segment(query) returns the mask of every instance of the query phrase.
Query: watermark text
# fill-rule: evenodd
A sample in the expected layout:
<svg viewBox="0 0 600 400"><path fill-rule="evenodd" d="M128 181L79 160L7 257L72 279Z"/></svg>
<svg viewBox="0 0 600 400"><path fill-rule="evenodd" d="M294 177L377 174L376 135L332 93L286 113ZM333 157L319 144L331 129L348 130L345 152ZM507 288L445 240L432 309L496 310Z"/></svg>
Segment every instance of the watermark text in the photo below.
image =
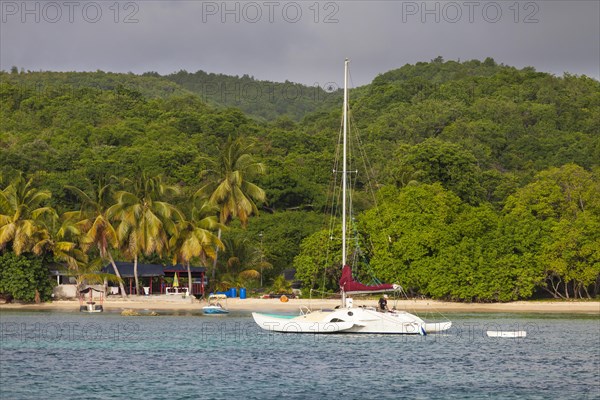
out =
<svg viewBox="0 0 600 400"><path fill-rule="evenodd" d="M128 341L139 340L140 327L137 323L129 322L116 323L108 325L91 322L83 324L77 322L47 323L4 322L0 324L0 342L13 341L27 342L31 341L36 342L47 342L66 341L89 340L96 341L100 340L123 341Z"/></svg>
<svg viewBox="0 0 600 400"><path fill-rule="evenodd" d="M279 1L223 1L219 2L213 1L204 1L202 4L202 23L212 22L229 23L248 23L252 24L261 22L274 23L282 22L287 23L297 23L301 21L309 21L316 24L319 23L334 24L339 22L339 3L331 1L327 2Z"/></svg>
<svg viewBox="0 0 600 400"><path fill-rule="evenodd" d="M71 23L82 22L95 24L104 21L111 21L115 23L138 23L139 3L131 1L122 2L86 1L82 2L77 1L0 1L0 18L2 23L17 22L25 24L34 23Z"/></svg>
<svg viewBox="0 0 600 400"><path fill-rule="evenodd" d="M538 3L533 1L516 1L512 2L498 1L452 1L448 2L442 1L410 1L406 2L402 2L402 14L401 18L403 23L411 22L432 23L458 23L463 22L474 23L478 22L495 23L505 20L510 20L514 23L538 23L539 19L540 7Z"/></svg>

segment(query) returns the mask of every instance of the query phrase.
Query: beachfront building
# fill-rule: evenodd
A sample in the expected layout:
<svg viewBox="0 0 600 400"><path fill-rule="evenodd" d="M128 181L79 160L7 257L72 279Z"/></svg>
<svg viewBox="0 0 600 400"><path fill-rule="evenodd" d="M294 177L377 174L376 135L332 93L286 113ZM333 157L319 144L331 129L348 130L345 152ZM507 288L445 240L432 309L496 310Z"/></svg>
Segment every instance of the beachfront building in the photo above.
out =
<svg viewBox="0 0 600 400"><path fill-rule="evenodd" d="M142 294L147 295L160 294L171 295L187 293L191 295L198 295L203 296L207 285L206 274L206 268L195 266L191 267L192 282L190 286L187 281L188 279L187 267L179 264L175 265L165 266L157 264L138 264L138 278L143 289ZM134 266L132 262L115 262L116 265L124 282L125 289L128 294L136 294L134 273L133 272ZM103 268L103 272L115 274L112 264L108 264ZM109 288L109 294L119 294L119 287L116 285Z"/></svg>
<svg viewBox="0 0 600 400"><path fill-rule="evenodd" d="M56 284L53 288L52 298L55 300L64 299L78 298L79 296L76 277L73 275L73 271L69 270L66 265L56 264L52 264L49 270L50 279L55 280ZM85 285L96 290L103 291L103 285Z"/></svg>
<svg viewBox="0 0 600 400"><path fill-rule="evenodd" d="M203 297L208 284L205 267L191 266L192 284L188 284L188 278L187 267L179 264L175 265L165 266L158 264L140 264L138 266L138 278L143 291L139 294L150 295L162 294L166 295L189 294ZM76 280L72 272L65 266L55 265L50 270L50 278L57 281L53 291L53 299L74 298L78 297ZM132 262L116 262L117 267L124 282L126 294L136 294L134 273L133 272L134 267ZM120 287L116 284L110 283L106 294L113 295L120 295ZM116 275L112 265L108 264L103 268L102 272ZM93 286L101 288L102 284Z"/></svg>
<svg viewBox="0 0 600 400"><path fill-rule="evenodd" d="M165 278L165 285L161 288L163 289L162 293L169 294L176 290L172 284L175 279L175 276L178 276L178 281L181 285L182 280L187 282L188 276L187 267L180 264L168 266L164 267ZM206 275L206 267L190 266L192 278L191 291L191 295L199 295L203 296L208 285L208 278ZM166 282L171 282L171 289L166 289L169 287ZM188 287L185 283L184 287Z"/></svg>
<svg viewBox="0 0 600 400"><path fill-rule="evenodd" d="M67 268L66 266L54 265L49 271L51 279L56 280L56 286L54 286L53 291L52 298L57 299L76 298L78 294L77 291L76 278L72 274Z"/></svg>

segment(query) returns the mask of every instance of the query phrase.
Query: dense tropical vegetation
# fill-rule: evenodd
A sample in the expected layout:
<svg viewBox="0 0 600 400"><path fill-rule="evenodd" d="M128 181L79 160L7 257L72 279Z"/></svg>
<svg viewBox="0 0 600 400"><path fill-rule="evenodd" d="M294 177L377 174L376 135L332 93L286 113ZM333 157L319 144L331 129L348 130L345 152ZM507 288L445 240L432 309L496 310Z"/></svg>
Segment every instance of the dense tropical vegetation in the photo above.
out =
<svg viewBox="0 0 600 400"><path fill-rule="evenodd" d="M341 100L341 96L338 90L338 85L333 82L318 83L308 86L287 81L283 83L257 80L247 75L241 77L210 73L199 71L192 73L183 70L163 77L198 95L203 101L218 107L236 107L245 113L261 120L274 120L284 116L298 122L307 114L323 107L336 106ZM144 75L159 76L156 72Z"/></svg>
<svg viewBox="0 0 600 400"><path fill-rule="evenodd" d="M294 266L304 287L333 290L339 273L339 244L327 229L328 190L340 123L339 93L304 87L304 93L319 92L319 96L288 98L261 96L231 100L214 91L214 87L269 85L251 79L184 71L163 77L155 73L143 74L28 72L0 72L0 291L30 301L32 290L47 299L48 289L42 284L19 286L17 278L56 261L82 273L99 258L105 263L123 260L205 265L217 274L215 282L257 285L262 272L264 283L281 285L281 271ZM360 236L362 262L357 276L365 282L375 279L399 282L412 294L466 301L505 301L543 296L578 298L599 296L600 282L600 82L584 76L558 76L496 64L494 60L458 62L439 59L386 72L351 93L352 127L360 133L377 193L371 197L365 173L356 174L354 229Z"/></svg>

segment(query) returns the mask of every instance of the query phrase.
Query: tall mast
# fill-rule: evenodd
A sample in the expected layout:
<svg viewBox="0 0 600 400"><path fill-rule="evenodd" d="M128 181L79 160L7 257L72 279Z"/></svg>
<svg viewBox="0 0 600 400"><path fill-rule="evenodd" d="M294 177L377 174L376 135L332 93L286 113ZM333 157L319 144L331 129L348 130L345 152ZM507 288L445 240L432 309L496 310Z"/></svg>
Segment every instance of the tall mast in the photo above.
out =
<svg viewBox="0 0 600 400"><path fill-rule="evenodd" d="M347 202L347 136L348 114L348 72L348 66L349 60L345 58L344 79L344 90L343 113L343 160L342 183L342 197L343 201L342 210L342 266L346 265L347 254L346 243L346 218L347 210L346 212Z"/></svg>

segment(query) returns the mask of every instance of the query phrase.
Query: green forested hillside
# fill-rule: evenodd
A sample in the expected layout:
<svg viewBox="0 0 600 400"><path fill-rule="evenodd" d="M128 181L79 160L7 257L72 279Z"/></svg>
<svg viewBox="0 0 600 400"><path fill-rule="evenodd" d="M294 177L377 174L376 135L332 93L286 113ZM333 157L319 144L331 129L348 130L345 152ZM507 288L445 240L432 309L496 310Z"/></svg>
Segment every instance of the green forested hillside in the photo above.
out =
<svg viewBox="0 0 600 400"><path fill-rule="evenodd" d="M376 210L372 199L362 191L368 186L364 174L357 174L357 229L365 241L363 251L370 261L359 274L366 281L372 277L400 282L414 292L438 298L485 301L527 298L543 292L565 297L597 296L600 274L600 82L586 77L565 75L562 77L497 64L490 59L460 63L438 59L379 74L372 83L351 92L352 124L360 133L379 190ZM218 261L218 270L230 275L262 265L267 283L284 269L295 266L305 286L334 289L337 270L335 243L325 240L326 201L342 111L339 93L303 96L301 101L253 101L251 95L231 102L213 88L247 83L255 88L268 83L200 72L182 72L162 78L156 74L0 72L0 170L4 192L21 171L38 190L49 190L52 196L44 202L59 214L80 209L80 199L67 186L71 185L90 192L102 184L161 174L163 182L177 186L179 194L168 200L186 213L192 211L191 195L204 185L204 173L217 160L229 137L255 143L251 155L268 167L255 181L266 193L266 201L259 205L260 215L252 218L245 230L236 225L225 231L224 239L243 239L255 251L239 250ZM146 255L145 258L168 261L169 253ZM59 222L46 225L51 236L58 232ZM122 251L115 250L115 258L128 258ZM323 243L335 245L323 254Z"/></svg>
<svg viewBox="0 0 600 400"><path fill-rule="evenodd" d="M194 93L204 101L217 105L237 108L249 115L260 119L269 120L285 117L298 121L307 114L322 108L328 108L340 101L341 97L341 92L335 83L315 83L312 87L287 81L283 83L257 80L247 75L241 77L210 73L199 71L192 73L185 71L178 72L164 77L174 82Z"/></svg>
<svg viewBox="0 0 600 400"><path fill-rule="evenodd" d="M14 85L21 91L29 94L34 93L41 96L45 94L54 95L83 88L90 89L97 89L101 91L112 91L118 93L136 92L147 98L164 98L172 96L181 96L190 92L155 73L146 73L140 76L131 73L125 74L99 71L95 72L67 72L35 71L19 72L14 67L10 74L2 72L2 82Z"/></svg>
<svg viewBox="0 0 600 400"><path fill-rule="evenodd" d="M520 70L505 66L493 67L493 61L487 60L483 63L472 61L461 64L454 62L433 62L404 67L377 77L357 101L354 118L370 140L410 145L406 148L392 145L382 159L389 168L385 177L398 182L407 179L407 175L418 173L420 180L467 186L472 193L458 193L465 201L494 200L490 195L500 178L507 183L516 177L521 184L535 172L553 166L574 162L588 169L597 164L600 157L598 134L600 127L599 111L600 97L599 83L591 78L567 76L559 78L528 69ZM451 178L453 167L460 171L460 177ZM468 183L476 174L476 184ZM491 183L481 173L493 179ZM385 162L391 158L397 162Z"/></svg>

